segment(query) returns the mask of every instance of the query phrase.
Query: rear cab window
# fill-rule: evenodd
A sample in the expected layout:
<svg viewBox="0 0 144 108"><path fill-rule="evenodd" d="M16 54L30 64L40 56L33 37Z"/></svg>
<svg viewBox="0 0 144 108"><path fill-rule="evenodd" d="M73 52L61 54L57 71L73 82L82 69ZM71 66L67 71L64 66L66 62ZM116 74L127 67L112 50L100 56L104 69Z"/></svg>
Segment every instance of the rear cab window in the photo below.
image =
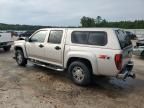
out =
<svg viewBox="0 0 144 108"><path fill-rule="evenodd" d="M103 31L74 31L73 33L72 31L71 39L72 43L79 44L96 45L101 46L105 46L107 43L107 33Z"/></svg>
<svg viewBox="0 0 144 108"><path fill-rule="evenodd" d="M49 36L48 42L54 44L60 44L62 39L63 31L61 30L51 30Z"/></svg>
<svg viewBox="0 0 144 108"><path fill-rule="evenodd" d="M115 30L115 32L119 41L121 48L122 49L126 48L127 47L132 45L132 43L130 37L127 35L126 34L123 30Z"/></svg>

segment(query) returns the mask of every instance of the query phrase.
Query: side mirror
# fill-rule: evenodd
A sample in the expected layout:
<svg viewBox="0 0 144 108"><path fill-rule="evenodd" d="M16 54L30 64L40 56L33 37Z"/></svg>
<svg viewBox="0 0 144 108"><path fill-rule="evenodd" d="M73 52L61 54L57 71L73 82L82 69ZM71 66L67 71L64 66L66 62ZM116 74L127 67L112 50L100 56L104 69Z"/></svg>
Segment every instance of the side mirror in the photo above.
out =
<svg viewBox="0 0 144 108"><path fill-rule="evenodd" d="M29 42L30 40L29 36L28 38L27 36L25 39L26 42Z"/></svg>

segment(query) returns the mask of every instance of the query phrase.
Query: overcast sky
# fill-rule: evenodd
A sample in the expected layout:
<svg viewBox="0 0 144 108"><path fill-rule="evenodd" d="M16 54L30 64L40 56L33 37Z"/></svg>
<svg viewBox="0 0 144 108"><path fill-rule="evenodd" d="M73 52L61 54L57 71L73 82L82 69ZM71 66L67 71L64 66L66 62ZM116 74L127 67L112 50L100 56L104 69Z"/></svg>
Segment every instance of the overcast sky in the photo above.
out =
<svg viewBox="0 0 144 108"><path fill-rule="evenodd" d="M16 24L43 25L49 25L68 26L68 25L72 26L76 26L80 25L80 18L83 16L87 16L95 18L97 16L101 16L106 19L111 21L130 20L140 19L144 19L144 0L0 0L0 23Z"/></svg>

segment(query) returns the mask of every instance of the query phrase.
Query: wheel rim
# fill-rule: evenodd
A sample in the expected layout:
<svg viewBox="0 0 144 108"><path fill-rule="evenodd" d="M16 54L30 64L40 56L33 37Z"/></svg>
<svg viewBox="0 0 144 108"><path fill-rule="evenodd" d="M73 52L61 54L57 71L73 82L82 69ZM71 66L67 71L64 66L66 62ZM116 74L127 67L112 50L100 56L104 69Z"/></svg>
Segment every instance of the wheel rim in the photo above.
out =
<svg viewBox="0 0 144 108"><path fill-rule="evenodd" d="M79 82L83 81L85 74L84 76L84 72L82 68L77 66L73 68L72 73L74 79Z"/></svg>
<svg viewBox="0 0 144 108"><path fill-rule="evenodd" d="M17 55L17 60L18 64L21 64L22 62L22 56L19 52Z"/></svg>

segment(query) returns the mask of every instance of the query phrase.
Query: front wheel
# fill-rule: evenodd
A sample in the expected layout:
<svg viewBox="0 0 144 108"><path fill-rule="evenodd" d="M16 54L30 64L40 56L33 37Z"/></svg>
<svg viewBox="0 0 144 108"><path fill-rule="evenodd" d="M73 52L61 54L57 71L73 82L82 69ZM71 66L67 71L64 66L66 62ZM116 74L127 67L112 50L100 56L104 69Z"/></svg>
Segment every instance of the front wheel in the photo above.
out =
<svg viewBox="0 0 144 108"><path fill-rule="evenodd" d="M17 64L20 66L25 66L27 63L27 59L25 58L24 57L23 51L21 50L16 50L16 54L15 55Z"/></svg>
<svg viewBox="0 0 144 108"><path fill-rule="evenodd" d="M72 62L69 67L68 70L69 73L71 78L74 83L82 86L84 85L88 85L91 81L91 74L90 70L92 70L87 66L86 65L86 64L80 61L74 61L76 62Z"/></svg>

